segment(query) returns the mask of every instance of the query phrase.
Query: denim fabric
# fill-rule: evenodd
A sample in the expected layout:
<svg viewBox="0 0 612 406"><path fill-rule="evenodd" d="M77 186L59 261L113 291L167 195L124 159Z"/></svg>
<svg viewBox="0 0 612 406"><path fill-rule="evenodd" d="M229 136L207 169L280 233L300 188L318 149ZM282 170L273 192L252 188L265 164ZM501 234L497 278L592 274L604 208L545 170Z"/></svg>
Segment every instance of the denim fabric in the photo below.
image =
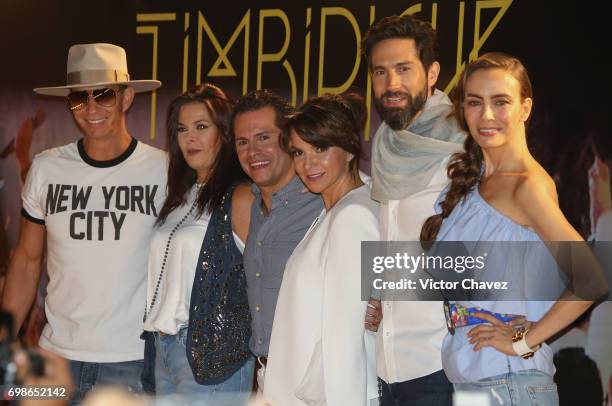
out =
<svg viewBox="0 0 612 406"><path fill-rule="evenodd" d="M148 394L155 395L155 340L154 333L149 331L143 331L141 337L145 342L143 366L141 379L143 387L143 391Z"/></svg>
<svg viewBox="0 0 612 406"><path fill-rule="evenodd" d="M380 379L381 388L381 406L452 406L452 401L453 387L442 369L429 375L403 382L388 384Z"/></svg>
<svg viewBox="0 0 612 406"><path fill-rule="evenodd" d="M254 361L252 357L236 372L223 382L215 385L201 385L196 382L186 354L187 328L182 328L177 335L161 335L155 332L156 357L155 368L156 392L157 396L162 402L203 405L226 405L238 406L246 404L251 393L254 369Z"/></svg>
<svg viewBox="0 0 612 406"><path fill-rule="evenodd" d="M88 391L101 385L117 385L125 387L129 392L142 392L141 376L143 368L143 360L112 363L100 363L76 361L70 360L69 364L72 376L76 389L70 404L79 404L82 400Z"/></svg>
<svg viewBox="0 0 612 406"><path fill-rule="evenodd" d="M470 383L455 384L455 391L484 392L488 394L491 406L505 405L512 406L546 406L559 405L559 400L556 385L553 380L553 377L538 370L526 370L499 375Z"/></svg>

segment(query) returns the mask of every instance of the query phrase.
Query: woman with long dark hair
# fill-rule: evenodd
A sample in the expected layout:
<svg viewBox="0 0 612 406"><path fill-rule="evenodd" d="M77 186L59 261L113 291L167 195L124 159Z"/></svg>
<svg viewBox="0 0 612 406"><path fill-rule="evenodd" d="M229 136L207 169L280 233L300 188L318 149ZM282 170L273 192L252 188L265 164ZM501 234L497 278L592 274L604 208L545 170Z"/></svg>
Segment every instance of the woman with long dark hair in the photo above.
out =
<svg viewBox="0 0 612 406"><path fill-rule="evenodd" d="M488 53L471 62L463 74L456 89L455 108L460 125L470 134L465 143L465 152L454 155L448 167L450 184L440 197L436 206L438 214L429 218L422 227L421 241L525 241L532 247L545 241L582 241L581 237L568 222L559 208L554 182L529 152L526 139L526 127L530 116L533 100L531 85L526 70L518 59L501 53ZM443 365L446 374L457 390L487 391L495 404L521 405L534 403L547 405L558 404L556 387L553 381L554 369L552 352L544 341L574 320L590 306L591 301L531 301L515 297L506 301L461 301L449 304L465 312L485 309L493 314L477 312L473 315L488 322L473 328L459 327L444 339L442 351ZM555 284L554 280L540 280L538 265L556 263L545 260L546 252L535 250L536 254L527 251L507 262L486 269L488 279L520 273L528 284ZM520 315L535 323L529 328L518 326L520 318L507 322L499 320L507 314Z"/></svg>
<svg viewBox="0 0 612 406"><path fill-rule="evenodd" d="M246 291L246 282L242 266L242 252L247 235L252 197L249 187L239 183L245 178L237 159L229 126L233 105L222 90L212 84L202 84L175 98L169 108L167 123L169 154L167 197L158 217L150 249L147 300L145 311L145 330L154 333L156 354L155 371L156 390L158 395L178 394L188 401L195 399L216 404L233 392L234 404L246 403L251 389L254 363L248 349L250 333L250 316Z"/></svg>
<svg viewBox="0 0 612 406"><path fill-rule="evenodd" d="M375 336L365 331L364 320L368 303L360 300L361 273L360 258L361 241L378 239L378 204L370 199L370 187L361 180L358 167L361 150L360 137L365 125L365 107L359 95L327 95L307 100L290 121L291 130L289 139L283 139L284 144L290 146L297 174L311 192L321 194L325 207L287 261L275 313L264 386L264 398L274 405L369 405L378 398L374 357Z"/></svg>

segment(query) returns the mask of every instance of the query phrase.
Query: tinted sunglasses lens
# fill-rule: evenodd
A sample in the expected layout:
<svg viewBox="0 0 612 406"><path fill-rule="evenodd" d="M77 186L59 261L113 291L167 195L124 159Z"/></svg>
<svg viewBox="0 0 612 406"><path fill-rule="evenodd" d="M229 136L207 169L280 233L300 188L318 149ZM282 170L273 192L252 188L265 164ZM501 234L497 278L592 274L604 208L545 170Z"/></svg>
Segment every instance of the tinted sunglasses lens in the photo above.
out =
<svg viewBox="0 0 612 406"><path fill-rule="evenodd" d="M78 91L69 93L68 98L68 102L70 110L75 110L83 108L86 104L88 99L88 92L84 91Z"/></svg>
<svg viewBox="0 0 612 406"><path fill-rule="evenodd" d="M101 89L97 89L92 92L93 97L99 105L106 107L111 107L115 105L116 99L116 94L114 90L109 88L105 88Z"/></svg>

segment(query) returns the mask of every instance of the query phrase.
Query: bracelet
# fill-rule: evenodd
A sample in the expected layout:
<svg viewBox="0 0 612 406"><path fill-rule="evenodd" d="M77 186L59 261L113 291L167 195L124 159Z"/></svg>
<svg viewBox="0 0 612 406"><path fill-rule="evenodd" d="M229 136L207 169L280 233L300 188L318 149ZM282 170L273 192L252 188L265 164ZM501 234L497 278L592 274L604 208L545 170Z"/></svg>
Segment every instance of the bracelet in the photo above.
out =
<svg viewBox="0 0 612 406"><path fill-rule="evenodd" d="M517 355L521 356L523 359L527 359L531 358L540 347L540 345L538 345L532 349L527 345L526 340L526 334L529 330L521 326L520 328L516 330L516 331L512 337L512 345L513 349Z"/></svg>

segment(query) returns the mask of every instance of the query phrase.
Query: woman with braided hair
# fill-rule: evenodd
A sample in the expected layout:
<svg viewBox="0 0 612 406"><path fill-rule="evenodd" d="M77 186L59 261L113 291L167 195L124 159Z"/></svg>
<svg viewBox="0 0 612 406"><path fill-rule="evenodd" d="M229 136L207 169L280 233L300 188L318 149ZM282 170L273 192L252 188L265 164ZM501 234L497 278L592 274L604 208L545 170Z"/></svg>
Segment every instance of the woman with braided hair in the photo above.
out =
<svg viewBox="0 0 612 406"><path fill-rule="evenodd" d="M529 152L526 140L526 130L532 107L532 89L526 70L518 59L501 53L487 53L469 64L458 83L454 103L457 118L464 130L470 134L465 143L465 151L454 156L448 166L449 184L436 203L437 213L424 223L421 233L421 241L526 241L536 245L544 241L582 241L581 237L568 222L559 208L554 182ZM446 335L442 350L444 371L458 391L464 390L488 392L495 404L559 404L554 380L553 351L543 342L572 322L590 306L591 301L514 301L458 302L452 305L522 316L531 322L528 329L519 326L523 318L505 322L488 313L474 313L476 317L488 322L470 329L464 327ZM502 276L512 266L511 272L529 272L534 261L545 261L541 256L527 254L508 264L491 271Z"/></svg>

